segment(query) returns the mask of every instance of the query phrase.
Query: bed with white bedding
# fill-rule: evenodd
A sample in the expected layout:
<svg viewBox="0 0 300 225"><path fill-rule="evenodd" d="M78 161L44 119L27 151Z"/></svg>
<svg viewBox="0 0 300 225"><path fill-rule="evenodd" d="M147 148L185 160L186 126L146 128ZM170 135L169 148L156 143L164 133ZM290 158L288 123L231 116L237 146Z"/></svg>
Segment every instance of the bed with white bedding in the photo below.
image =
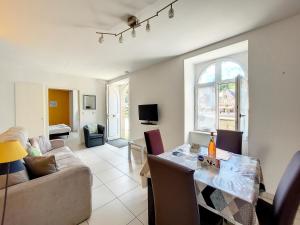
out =
<svg viewBox="0 0 300 225"><path fill-rule="evenodd" d="M62 124L58 124L56 125L50 125L49 128L49 135L50 139L52 139L56 138L60 136L69 135L71 131L71 129L68 125Z"/></svg>

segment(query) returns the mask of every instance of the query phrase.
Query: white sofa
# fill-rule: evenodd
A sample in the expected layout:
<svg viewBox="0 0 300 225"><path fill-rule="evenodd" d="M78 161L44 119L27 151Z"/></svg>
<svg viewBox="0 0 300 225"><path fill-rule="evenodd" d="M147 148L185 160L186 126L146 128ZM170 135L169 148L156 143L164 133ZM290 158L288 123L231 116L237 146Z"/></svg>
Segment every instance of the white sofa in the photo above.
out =
<svg viewBox="0 0 300 225"><path fill-rule="evenodd" d="M90 217L92 208L91 205L91 194L92 178L90 169L77 158L73 152L65 145L63 140L51 140L52 149L43 155L54 155L58 166L59 171L55 173L12 186L8 187L8 196L5 220L5 225L75 225L84 221ZM26 140L26 135L24 130L13 128L14 135L9 135L3 138L7 133L1 136L0 133L0 141L7 139L18 139L23 145ZM4 188L0 192L0 213L3 209L2 203L4 196ZM3 214L1 212L0 219Z"/></svg>

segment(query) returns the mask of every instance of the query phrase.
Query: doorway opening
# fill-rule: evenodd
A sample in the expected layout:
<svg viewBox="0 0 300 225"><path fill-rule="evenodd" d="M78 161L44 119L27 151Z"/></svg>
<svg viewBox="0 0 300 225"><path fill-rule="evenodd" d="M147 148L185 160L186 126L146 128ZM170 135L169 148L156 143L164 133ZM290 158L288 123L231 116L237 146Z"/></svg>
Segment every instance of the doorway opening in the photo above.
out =
<svg viewBox="0 0 300 225"><path fill-rule="evenodd" d="M127 141L129 138L130 133L129 124L129 79L124 79L107 85L107 91L107 133L108 143L117 147L122 147L127 146Z"/></svg>
<svg viewBox="0 0 300 225"><path fill-rule="evenodd" d="M50 139L60 138L58 139L65 139L72 144L72 142L76 143L80 141L80 129L79 106L79 95L78 90L53 89L48 89L48 114L49 124L48 131Z"/></svg>

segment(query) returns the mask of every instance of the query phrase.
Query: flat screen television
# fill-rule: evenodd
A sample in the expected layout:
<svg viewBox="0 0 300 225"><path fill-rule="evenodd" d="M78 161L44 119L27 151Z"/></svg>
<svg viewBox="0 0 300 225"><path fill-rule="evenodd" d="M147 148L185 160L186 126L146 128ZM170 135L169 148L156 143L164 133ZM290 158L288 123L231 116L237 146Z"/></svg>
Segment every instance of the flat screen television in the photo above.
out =
<svg viewBox="0 0 300 225"><path fill-rule="evenodd" d="M146 121L148 122L144 122L141 124L154 124L150 122L157 122L158 120L158 108L157 104L149 104L145 105L140 105L138 106L139 116L139 120Z"/></svg>

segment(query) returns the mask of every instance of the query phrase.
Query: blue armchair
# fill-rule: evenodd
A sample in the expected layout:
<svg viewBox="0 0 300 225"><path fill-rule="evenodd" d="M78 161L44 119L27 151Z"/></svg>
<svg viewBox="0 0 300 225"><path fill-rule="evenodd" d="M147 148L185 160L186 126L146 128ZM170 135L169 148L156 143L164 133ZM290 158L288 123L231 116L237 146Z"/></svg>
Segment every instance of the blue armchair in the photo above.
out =
<svg viewBox="0 0 300 225"><path fill-rule="evenodd" d="M87 125L83 127L85 140L85 146L88 148L96 146L104 145L105 143L105 127L101 125L98 124L97 127L97 132L90 132L89 127L88 125Z"/></svg>

